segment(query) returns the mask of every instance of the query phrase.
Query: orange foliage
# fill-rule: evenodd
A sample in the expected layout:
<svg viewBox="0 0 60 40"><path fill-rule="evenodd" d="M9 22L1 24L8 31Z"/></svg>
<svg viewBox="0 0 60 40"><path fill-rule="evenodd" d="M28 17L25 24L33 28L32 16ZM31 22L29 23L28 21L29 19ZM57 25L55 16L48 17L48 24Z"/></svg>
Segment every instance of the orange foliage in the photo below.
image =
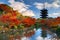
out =
<svg viewBox="0 0 60 40"><path fill-rule="evenodd" d="M10 16L6 15L2 15L1 17L1 21L5 23L8 21Z"/></svg>
<svg viewBox="0 0 60 40"><path fill-rule="evenodd" d="M52 27L53 26L58 26L59 23L60 25L59 21L60 22L59 20L55 20L55 19L50 23Z"/></svg>
<svg viewBox="0 0 60 40"><path fill-rule="evenodd" d="M60 23L60 17L53 19L47 21L47 25L50 27L57 27Z"/></svg>
<svg viewBox="0 0 60 40"><path fill-rule="evenodd" d="M57 21L59 25L60 23L60 17L58 17L54 20L56 20L56 23Z"/></svg>
<svg viewBox="0 0 60 40"><path fill-rule="evenodd" d="M41 24L45 24L46 22L46 20L41 20L40 22Z"/></svg>
<svg viewBox="0 0 60 40"><path fill-rule="evenodd" d="M26 27L31 27L29 26L34 25L36 20L34 19L36 18L32 18L28 17L29 18L24 18L22 21L23 25L24 23Z"/></svg>
<svg viewBox="0 0 60 40"><path fill-rule="evenodd" d="M22 22L17 18L17 13L13 11L13 13L7 13L0 16L0 21L3 21L1 22L11 24L18 25Z"/></svg>
<svg viewBox="0 0 60 40"><path fill-rule="evenodd" d="M0 4L0 8L5 11L7 12L11 12L12 10L12 8L5 4Z"/></svg>

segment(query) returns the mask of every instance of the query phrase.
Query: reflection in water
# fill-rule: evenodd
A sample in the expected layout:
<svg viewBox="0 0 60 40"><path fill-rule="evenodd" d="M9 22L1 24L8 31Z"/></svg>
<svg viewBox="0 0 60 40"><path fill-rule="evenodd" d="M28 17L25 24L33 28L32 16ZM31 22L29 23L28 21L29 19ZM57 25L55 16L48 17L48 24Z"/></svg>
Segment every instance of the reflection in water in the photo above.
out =
<svg viewBox="0 0 60 40"><path fill-rule="evenodd" d="M31 37L30 36L30 40L51 40L51 39L54 40L54 38L52 39L52 35L48 34L47 33L47 37L44 39L41 37L41 31L43 30L39 29L37 30L36 30L34 35ZM56 39L55 38L55 40L56 40Z"/></svg>
<svg viewBox="0 0 60 40"><path fill-rule="evenodd" d="M40 35L41 33L41 29L37 29L39 30L36 30L34 35L29 39L32 40L36 40L37 37L42 35Z"/></svg>
<svg viewBox="0 0 60 40"><path fill-rule="evenodd" d="M37 30L35 30L35 34L31 37L30 38L26 37L22 37L22 39L20 40L43 40L43 39L41 36L41 31L43 30L39 29ZM0 33L0 40L8 40L10 38L7 36L11 35L8 33ZM53 37L53 35L47 34L47 36L44 40L51 40ZM11 33L11 32L10 31L10 33ZM15 39L16 39L16 38L15 37ZM55 40L55 39L54 38L54 40Z"/></svg>

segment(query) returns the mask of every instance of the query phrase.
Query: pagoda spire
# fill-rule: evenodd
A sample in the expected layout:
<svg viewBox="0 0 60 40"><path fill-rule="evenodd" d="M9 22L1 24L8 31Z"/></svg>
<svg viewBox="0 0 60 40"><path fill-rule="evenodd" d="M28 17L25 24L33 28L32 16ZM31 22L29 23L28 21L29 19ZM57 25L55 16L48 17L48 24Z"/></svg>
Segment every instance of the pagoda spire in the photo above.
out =
<svg viewBox="0 0 60 40"><path fill-rule="evenodd" d="M40 13L42 14L39 16L42 16L40 17L44 19L47 18L48 15L48 11L45 6L46 4L44 2L43 9L39 11L42 11ZM45 0L45 1L46 1L47 0Z"/></svg>

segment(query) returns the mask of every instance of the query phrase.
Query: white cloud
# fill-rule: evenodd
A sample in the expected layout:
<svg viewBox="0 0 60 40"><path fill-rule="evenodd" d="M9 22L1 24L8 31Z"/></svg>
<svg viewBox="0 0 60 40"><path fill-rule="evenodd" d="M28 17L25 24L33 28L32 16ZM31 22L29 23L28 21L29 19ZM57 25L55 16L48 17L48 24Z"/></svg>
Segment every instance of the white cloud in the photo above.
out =
<svg viewBox="0 0 60 40"><path fill-rule="evenodd" d="M47 8L51 8L52 6L52 5L46 2L45 3L45 7Z"/></svg>
<svg viewBox="0 0 60 40"><path fill-rule="evenodd" d="M54 2L50 5L55 8L59 8L60 6L57 2Z"/></svg>
<svg viewBox="0 0 60 40"><path fill-rule="evenodd" d="M39 36L35 39L38 40L43 40L43 38Z"/></svg>
<svg viewBox="0 0 60 40"><path fill-rule="evenodd" d="M38 40L51 40L51 38L47 38L47 36L45 39L40 36L39 36L35 39Z"/></svg>
<svg viewBox="0 0 60 40"><path fill-rule="evenodd" d="M59 17L60 17L60 13L52 13L47 15L50 17L54 17L52 18Z"/></svg>
<svg viewBox="0 0 60 40"><path fill-rule="evenodd" d="M24 16L35 16L33 11L32 10L28 10L28 8L31 6L29 5L24 4L26 3L21 2L17 2L13 0L9 0L8 2L9 2L11 7L15 10L16 10L21 13L23 13Z"/></svg>
<svg viewBox="0 0 60 40"><path fill-rule="evenodd" d="M21 40L28 40L30 39L26 37L22 37Z"/></svg>
<svg viewBox="0 0 60 40"><path fill-rule="evenodd" d="M13 0L9 0L8 2L12 4L12 3L16 2Z"/></svg>
<svg viewBox="0 0 60 40"><path fill-rule="evenodd" d="M21 0L21 2L25 2L22 0Z"/></svg>
<svg viewBox="0 0 60 40"><path fill-rule="evenodd" d="M31 16L29 17L35 16L34 12L30 10L28 10L23 13L21 14L24 16Z"/></svg>
<svg viewBox="0 0 60 40"><path fill-rule="evenodd" d="M37 7L35 8L42 9L44 6L45 4L45 8L59 8L60 6L60 1L58 0L54 0L54 2L50 3L46 2L44 3L40 3L36 2L33 4Z"/></svg>
<svg viewBox="0 0 60 40"><path fill-rule="evenodd" d="M5 4L2 2L0 2L0 4Z"/></svg>
<svg viewBox="0 0 60 40"><path fill-rule="evenodd" d="M36 8L41 9L43 8L43 3L36 3L38 2L34 3L35 6L36 4Z"/></svg>
<svg viewBox="0 0 60 40"><path fill-rule="evenodd" d="M27 5L22 2L17 2L13 0L9 0L8 2L12 5L10 5L14 10L18 10L19 12L26 11L28 9L28 5Z"/></svg>
<svg viewBox="0 0 60 40"><path fill-rule="evenodd" d="M52 39L46 38L44 39L46 40L50 40Z"/></svg>

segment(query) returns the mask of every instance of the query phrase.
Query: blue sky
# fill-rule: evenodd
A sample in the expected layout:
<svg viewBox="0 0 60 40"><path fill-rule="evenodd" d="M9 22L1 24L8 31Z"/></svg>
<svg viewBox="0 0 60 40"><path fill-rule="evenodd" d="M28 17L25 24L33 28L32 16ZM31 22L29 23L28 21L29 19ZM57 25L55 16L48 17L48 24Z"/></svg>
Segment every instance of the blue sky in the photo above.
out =
<svg viewBox="0 0 60 40"><path fill-rule="evenodd" d="M26 15L26 13L30 16L31 15L29 15L30 13L29 12L31 11L31 14L32 16L34 16L35 18L39 18L41 13L40 12L41 9L43 9L43 6L45 4L45 8L48 9L48 15L49 15L49 17L57 17L60 16L59 14L60 14L59 10L60 11L60 3L59 2L60 2L60 0L0 0L0 3L4 3L4 4L7 4L11 6L14 8L14 6L17 6L16 4L20 3L21 5L25 5L25 7L28 7L23 9L22 11L24 12L23 15ZM30 10L29 11L25 13L25 10ZM20 9L19 10L21 10L22 8ZM12 3L14 1L14 3ZM27 6L28 4L29 6ZM15 2L18 2L18 3ZM15 9L18 10L18 9ZM13 5L15 5L13 6ZM22 3L22 4L21 3ZM29 13L29 14L28 13ZM33 14L33 15L32 14ZM35 15L35 16L34 16Z"/></svg>

